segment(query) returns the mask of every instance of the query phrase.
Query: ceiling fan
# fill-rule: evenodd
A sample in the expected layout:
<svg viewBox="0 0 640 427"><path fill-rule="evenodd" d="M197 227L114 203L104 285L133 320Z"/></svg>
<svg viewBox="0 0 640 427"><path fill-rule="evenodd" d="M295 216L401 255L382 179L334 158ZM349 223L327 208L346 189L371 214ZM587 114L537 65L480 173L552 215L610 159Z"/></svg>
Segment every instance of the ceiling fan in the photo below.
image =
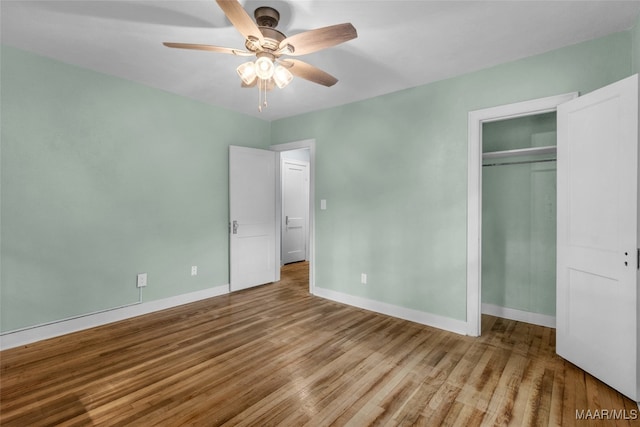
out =
<svg viewBox="0 0 640 427"><path fill-rule="evenodd" d="M276 28L280 18L279 12L273 8L265 6L257 8L254 13L255 23L237 0L215 0L234 27L245 37L245 50L210 45L167 42L163 43L166 47L200 50L243 56L256 56L256 60L241 64L237 69L243 87L259 87L259 110L267 106L266 92L277 86L282 89L296 76L327 87L333 86L338 80L333 76L318 68L300 60L280 57L285 56L299 56L319 51L356 38L358 33L351 23L339 24L307 31L288 37Z"/></svg>

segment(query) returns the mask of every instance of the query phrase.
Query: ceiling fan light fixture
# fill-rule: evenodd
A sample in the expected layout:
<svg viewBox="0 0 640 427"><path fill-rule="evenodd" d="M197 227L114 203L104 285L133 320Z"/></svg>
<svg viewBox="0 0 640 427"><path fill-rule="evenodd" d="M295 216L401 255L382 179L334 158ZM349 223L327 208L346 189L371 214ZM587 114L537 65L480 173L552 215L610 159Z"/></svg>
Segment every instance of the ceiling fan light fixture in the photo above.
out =
<svg viewBox="0 0 640 427"><path fill-rule="evenodd" d="M254 11L255 23L238 0L216 0L226 17L245 40L246 51L242 50L211 45L165 42L164 45L171 48L202 50L241 56L257 56L255 62L246 62L235 68L242 81L242 87L251 87L258 86L258 110L262 111L263 107L267 107L267 92L277 87L282 89L292 81L293 75L327 87L334 85L338 80L329 74L307 63L295 59L279 61L281 55L304 55L326 49L357 37L357 32L351 23L339 24L302 32L289 37L276 28L280 19L280 14L276 9L266 6L259 7Z"/></svg>
<svg viewBox="0 0 640 427"><path fill-rule="evenodd" d="M242 64L235 69L242 80L246 85L251 85L255 80L257 76L255 63L250 61Z"/></svg>
<svg viewBox="0 0 640 427"><path fill-rule="evenodd" d="M279 65L274 69L273 79L276 85L281 89L285 87L292 81L293 77L292 73L287 69L281 65Z"/></svg>
<svg viewBox="0 0 640 427"><path fill-rule="evenodd" d="M258 58L255 62L255 71L258 77L264 80L268 80L273 76L274 72L274 64L272 60L267 57L263 56Z"/></svg>

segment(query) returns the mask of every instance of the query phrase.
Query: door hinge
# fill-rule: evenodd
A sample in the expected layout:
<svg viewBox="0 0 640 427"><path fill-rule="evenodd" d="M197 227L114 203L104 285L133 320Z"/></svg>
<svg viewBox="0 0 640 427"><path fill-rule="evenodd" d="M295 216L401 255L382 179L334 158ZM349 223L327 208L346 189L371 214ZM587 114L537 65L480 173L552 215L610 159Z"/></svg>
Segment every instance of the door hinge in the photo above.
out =
<svg viewBox="0 0 640 427"><path fill-rule="evenodd" d="M640 248L637 248L637 269L640 270Z"/></svg>

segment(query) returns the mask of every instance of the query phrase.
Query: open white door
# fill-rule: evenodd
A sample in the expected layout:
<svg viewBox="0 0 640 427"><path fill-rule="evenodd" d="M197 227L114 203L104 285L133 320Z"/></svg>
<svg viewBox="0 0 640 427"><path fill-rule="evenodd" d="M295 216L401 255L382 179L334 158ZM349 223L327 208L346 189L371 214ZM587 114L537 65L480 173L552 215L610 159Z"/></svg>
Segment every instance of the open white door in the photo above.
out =
<svg viewBox="0 0 640 427"><path fill-rule="evenodd" d="M244 147L230 146L229 174L230 188L230 290L235 291L275 281L279 260L276 250L276 171L277 153L271 151Z"/></svg>
<svg viewBox="0 0 640 427"><path fill-rule="evenodd" d="M557 229L557 354L568 360L635 401L640 400L638 390L638 228L638 76L635 75L558 106Z"/></svg>

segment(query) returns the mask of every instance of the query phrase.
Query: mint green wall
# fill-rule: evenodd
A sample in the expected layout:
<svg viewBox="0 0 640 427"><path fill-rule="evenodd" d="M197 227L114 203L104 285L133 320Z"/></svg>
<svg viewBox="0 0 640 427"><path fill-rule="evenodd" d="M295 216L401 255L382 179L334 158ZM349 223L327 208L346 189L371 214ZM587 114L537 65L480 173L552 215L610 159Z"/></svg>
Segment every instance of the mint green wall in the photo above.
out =
<svg viewBox="0 0 640 427"><path fill-rule="evenodd" d="M149 285L143 292L143 301L173 296L228 283L228 145L268 146L270 123L41 57L4 46L1 52L1 151L1 312L2 332L133 302L139 298L135 282L137 272L147 272ZM190 265L199 265L198 276L190 277Z"/></svg>
<svg viewBox="0 0 640 427"><path fill-rule="evenodd" d="M504 307L555 316L556 273L556 162L513 164L504 163L555 158L549 155L530 155L498 159L487 159L485 163L493 166L482 167L482 302ZM556 113L548 113L533 116L488 123L483 125L483 152L556 145Z"/></svg>
<svg viewBox="0 0 640 427"><path fill-rule="evenodd" d="M631 31L632 37L632 48L633 70L634 73L640 73L640 15Z"/></svg>
<svg viewBox="0 0 640 427"><path fill-rule="evenodd" d="M574 91L588 92L631 74L631 32L624 32L469 74L356 103L272 122L272 142L276 143L315 138L317 146L316 199L327 199L327 210L316 212L316 284L320 287L461 320L466 318L467 116L472 110ZM360 285L361 272L368 273L368 285Z"/></svg>

